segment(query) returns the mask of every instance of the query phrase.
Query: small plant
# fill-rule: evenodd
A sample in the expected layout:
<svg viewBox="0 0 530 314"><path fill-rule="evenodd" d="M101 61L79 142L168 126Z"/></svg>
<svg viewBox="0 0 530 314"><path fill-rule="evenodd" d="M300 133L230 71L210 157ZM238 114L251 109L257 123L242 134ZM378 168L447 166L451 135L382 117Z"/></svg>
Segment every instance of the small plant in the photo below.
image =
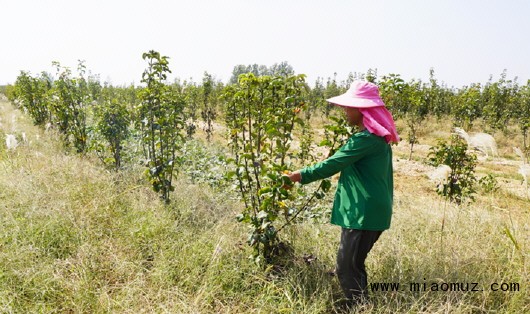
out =
<svg viewBox="0 0 530 314"><path fill-rule="evenodd" d="M439 141L438 145L431 148L429 155L429 163L434 166L445 165L449 166L451 170L450 175L446 183L444 183L437 189L437 193L459 204L465 199L474 200L474 195L475 191L474 186L476 179L474 172L477 160L476 156L467 152L467 144L460 138L456 136L452 136L449 144L443 140Z"/></svg>
<svg viewBox="0 0 530 314"><path fill-rule="evenodd" d="M210 187L220 189L225 193L228 186L228 181L225 174L229 171L230 166L227 160L225 151L211 145L207 146L200 141L194 140L189 140L182 146L183 155L186 155L186 159L182 161L181 168L182 172L188 175L189 178L193 184L202 183L207 183Z"/></svg>
<svg viewBox="0 0 530 314"><path fill-rule="evenodd" d="M480 178L478 182L483 191L487 193L491 193L496 192L499 188L498 182L495 177L491 174L489 174L485 176L481 178Z"/></svg>

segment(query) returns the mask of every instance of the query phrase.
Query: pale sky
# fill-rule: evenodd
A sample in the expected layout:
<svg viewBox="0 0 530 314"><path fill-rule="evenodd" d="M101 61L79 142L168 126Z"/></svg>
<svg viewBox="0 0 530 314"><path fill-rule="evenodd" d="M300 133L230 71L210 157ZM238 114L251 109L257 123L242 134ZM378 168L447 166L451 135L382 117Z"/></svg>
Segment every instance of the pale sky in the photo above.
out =
<svg viewBox="0 0 530 314"><path fill-rule="evenodd" d="M117 85L139 83L146 64L141 57L142 53L152 49L170 57L171 80L175 78L201 80L205 70L225 83L230 77L233 67L239 64L269 65L285 61L292 65L297 73L306 73L311 84L319 77L328 78L336 71L338 80L344 80L349 72L366 72L369 68L377 69L379 75L396 73L407 79L428 79L429 69L434 68L438 80L455 87L487 81L492 74L495 81L506 68L509 80L518 77L519 84L525 84L530 77L530 1L524 0L343 0L314 1L310 0L210 0L176 1L162 0L94 0L90 1L64 0L0 0L0 85L14 82L21 69L36 74L43 71L54 73L51 63L56 61L75 70L78 59L85 60L87 68L102 79Z"/></svg>

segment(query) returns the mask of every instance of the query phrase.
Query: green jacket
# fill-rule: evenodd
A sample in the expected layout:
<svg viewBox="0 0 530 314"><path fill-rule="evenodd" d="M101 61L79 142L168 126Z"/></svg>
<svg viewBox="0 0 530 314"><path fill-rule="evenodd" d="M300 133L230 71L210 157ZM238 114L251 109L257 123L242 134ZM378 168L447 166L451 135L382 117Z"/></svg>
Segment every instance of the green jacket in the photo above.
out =
<svg viewBox="0 0 530 314"><path fill-rule="evenodd" d="M365 130L353 135L344 146L331 157L314 165L301 170L301 183L305 184L332 176L341 171L334 201L331 218L331 223L347 228L352 229L380 231L388 229L390 225L392 212L393 192L392 150L383 137L376 136Z"/></svg>

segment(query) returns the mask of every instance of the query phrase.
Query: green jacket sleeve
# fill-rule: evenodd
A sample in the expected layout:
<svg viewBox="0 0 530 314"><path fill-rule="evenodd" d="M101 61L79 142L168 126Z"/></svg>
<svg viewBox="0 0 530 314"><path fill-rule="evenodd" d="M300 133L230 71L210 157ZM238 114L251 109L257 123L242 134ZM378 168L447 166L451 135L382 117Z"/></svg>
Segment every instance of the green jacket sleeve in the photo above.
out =
<svg viewBox="0 0 530 314"><path fill-rule="evenodd" d="M360 132L352 136L345 145L338 150L335 154L327 159L312 166L305 168L300 171L301 175L301 184L307 184L317 180L327 178L341 171L347 167L353 164L360 159L370 153L373 147L372 143L369 138L370 135L364 132Z"/></svg>

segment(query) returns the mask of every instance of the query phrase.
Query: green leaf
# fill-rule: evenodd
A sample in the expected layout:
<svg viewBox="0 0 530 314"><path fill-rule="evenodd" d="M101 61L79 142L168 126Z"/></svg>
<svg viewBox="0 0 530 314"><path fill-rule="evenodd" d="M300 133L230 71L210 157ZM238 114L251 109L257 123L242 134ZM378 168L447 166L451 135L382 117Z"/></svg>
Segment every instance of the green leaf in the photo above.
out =
<svg viewBox="0 0 530 314"><path fill-rule="evenodd" d="M319 146L331 146L332 144L330 140L324 139L326 140L322 140L318 145Z"/></svg>
<svg viewBox="0 0 530 314"><path fill-rule="evenodd" d="M288 176L284 175L281 177L282 183L283 185L287 186L292 187L294 184Z"/></svg>
<svg viewBox="0 0 530 314"><path fill-rule="evenodd" d="M271 180L275 181L278 180L278 175L274 173L269 172L268 174L267 172L267 178L268 176Z"/></svg>
<svg viewBox="0 0 530 314"><path fill-rule="evenodd" d="M324 179L323 181L322 179L321 185L322 191L326 193L329 192L330 189L332 185L331 186L331 181L328 179Z"/></svg>
<svg viewBox="0 0 530 314"><path fill-rule="evenodd" d="M273 190L272 189L271 187L265 187L267 188L263 188L258 191L258 196L260 196L264 194L269 193Z"/></svg>

